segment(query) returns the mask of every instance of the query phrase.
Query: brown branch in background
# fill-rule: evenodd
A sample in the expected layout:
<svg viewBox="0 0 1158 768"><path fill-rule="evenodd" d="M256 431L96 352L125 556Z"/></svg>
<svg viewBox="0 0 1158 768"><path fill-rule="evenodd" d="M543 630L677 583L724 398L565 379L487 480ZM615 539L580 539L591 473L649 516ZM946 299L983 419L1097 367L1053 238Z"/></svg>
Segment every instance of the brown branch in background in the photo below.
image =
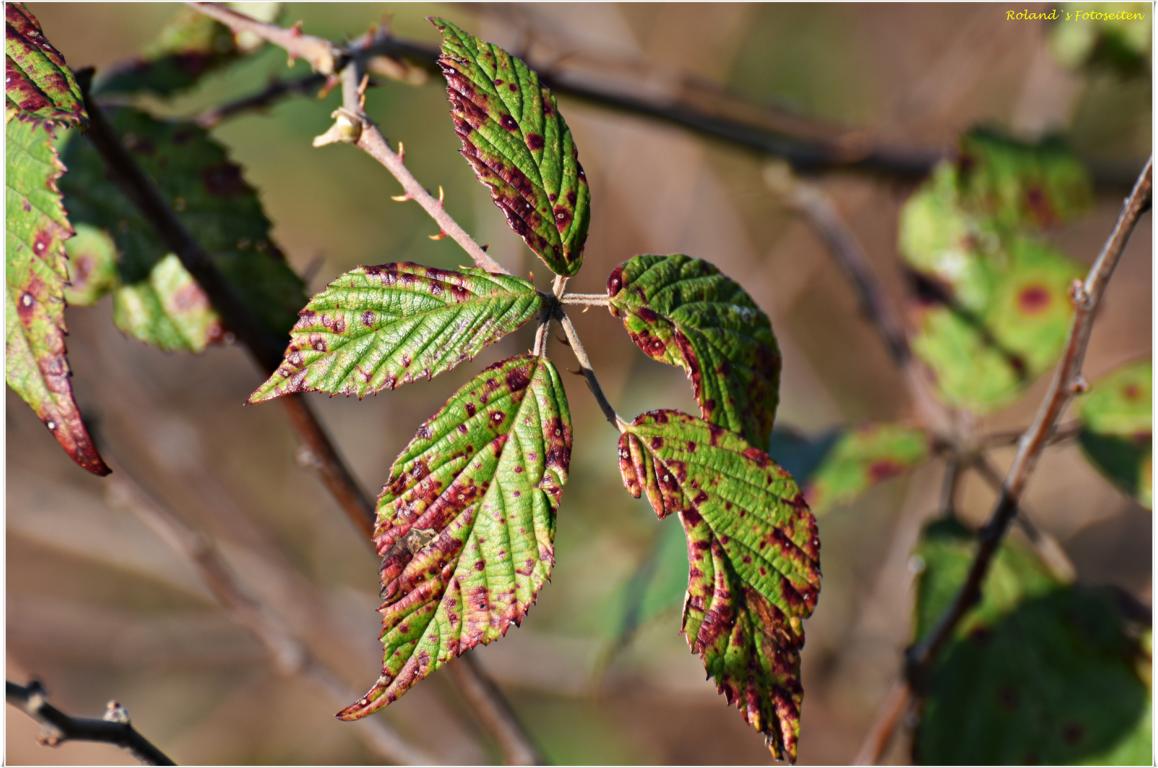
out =
<svg viewBox="0 0 1158 768"><path fill-rule="evenodd" d="M873 723L852 762L853 765L874 765L879 763L887 751L895 734L911 706L912 698L909 686L902 681L896 681L879 708Z"/></svg>
<svg viewBox="0 0 1158 768"><path fill-rule="evenodd" d="M25 686L6 680L6 699L9 705L16 707L42 725L43 731L40 741L47 746L58 746L68 741L80 741L106 743L128 751L141 763L147 765L176 765L171 759L134 728L124 707L115 701L110 701L103 719L72 717L48 703L46 691L39 682L33 681Z"/></svg>
<svg viewBox="0 0 1158 768"><path fill-rule="evenodd" d="M1016 445L1029 427L1017 430L1000 431L981 436L978 441L979 448L996 448ZM1072 421L1057 426L1049 440L1050 445L1066 441L1078 436L1081 430L1080 422Z"/></svg>
<svg viewBox="0 0 1158 768"><path fill-rule="evenodd" d="M273 79L261 90L226 103L208 109L198 115L194 120L197 125L205 129L211 129L226 120L239 114L266 109L287 96L307 94L321 88L326 84L328 77L318 73L311 73L307 75L290 78Z"/></svg>
<svg viewBox="0 0 1158 768"><path fill-rule="evenodd" d="M281 362L283 341L263 331L256 319L140 169L106 121L98 105L86 94L86 104L91 119L87 135L103 159L111 177L118 183L167 246L172 249L206 294L226 325L249 351L263 371L273 371ZM308 448L323 482L353 523L365 534L364 540L372 546L370 535L374 522L374 509L314 413L305 402L296 397L287 398L285 404L293 425ZM524 753L532 753L531 741L520 724L510 716L511 706L505 701L495 700L490 707L476 707L475 712L498 733L497 722L507 732L520 734L520 740L528 746ZM497 695L497 688L487 680L481 687ZM466 667L473 674L482 674L474 664Z"/></svg>
<svg viewBox="0 0 1158 768"><path fill-rule="evenodd" d="M467 652L448 667L459 691L475 713L481 718L496 741L508 764L515 765L546 765L546 759L523 728L505 696L488 674L481 668L475 656Z"/></svg>
<svg viewBox="0 0 1158 768"><path fill-rule="evenodd" d="M838 126L781 109L750 103L714 85L685 83L678 93L666 93L642 87L637 79L626 79L620 85L594 81L589 75L558 69L547 64L531 61L542 82L556 92L589 105L663 123L740 148L782 159L798 172L813 173L844 170L914 181L928 174L937 163L955 156L952 147L913 147L911 142L893 144L863 130ZM437 65L438 46L383 33L371 43L350 47L346 52L364 59L407 60L428 74L440 75ZM1089 162L1097 186L1108 189L1126 189L1134 179L1133 166L1110 166ZM309 90L296 88L297 78L286 78L284 90L229 110L225 116L268 105L271 100ZM642 69L638 61L622 68L635 73Z"/></svg>
<svg viewBox="0 0 1158 768"><path fill-rule="evenodd" d="M315 657L304 644L279 617L269 612L246 591L211 539L194 529L171 509L153 497L123 463L118 463L118 473L105 487L110 505L132 513L195 568L202 581L230 616L263 645L280 675L308 679L329 695L337 707L343 707L360 695L342 682L338 674ZM374 752L386 759L399 763L425 765L434 762L433 756L405 740L381 718L371 718L357 732Z"/></svg>
<svg viewBox="0 0 1158 768"><path fill-rule="evenodd" d="M801 214L825 243L829 252L855 292L865 317L881 337L893 362L903 375L918 414L923 424L936 434L947 434L952 426L952 416L931 391L930 383L913 355L904 324L873 271L859 242L827 196L817 187L793 178L787 169L777 170L774 166L766 176L770 187L783 196L789 207Z"/></svg>
<svg viewBox="0 0 1158 768"><path fill-rule="evenodd" d="M1018 500L1054 430L1057 421L1073 396L1085 386L1081 370L1098 306L1132 232L1141 215L1150 208L1152 191L1152 164L1148 160L1131 193L1126 199L1114 228L1084 281L1075 281L1072 295L1076 310L1067 344L1048 391L1032 423L1021 438L1017 452L1003 482L1000 496L989 521L979 534L979 546L963 585L950 606L931 632L906 654L906 676L911 685L920 685L934 660L966 613L979 599L983 583L1000 542L1016 514Z"/></svg>
<svg viewBox="0 0 1158 768"><path fill-rule="evenodd" d="M1024 503L1019 502L1015 521L1036 551L1041 560L1055 577L1064 583L1072 582L1076 577L1076 569L1060 544L1052 535L1037 526L1032 515L1026 509ZM1000 493L1003 482L1003 476L989 460L980 454L972 457L971 466L992 488ZM1050 440L1051 444L1057 440Z"/></svg>

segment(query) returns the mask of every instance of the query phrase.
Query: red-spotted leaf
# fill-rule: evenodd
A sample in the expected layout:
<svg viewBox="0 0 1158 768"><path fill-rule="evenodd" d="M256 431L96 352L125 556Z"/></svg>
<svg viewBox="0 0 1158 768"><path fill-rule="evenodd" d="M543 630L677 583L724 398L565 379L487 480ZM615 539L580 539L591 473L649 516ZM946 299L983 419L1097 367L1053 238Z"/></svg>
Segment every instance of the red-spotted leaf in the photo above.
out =
<svg viewBox="0 0 1158 768"><path fill-rule="evenodd" d="M818 469L807 483L805 494L811 509L818 515L838 505L846 503L873 486L908 472L928 458L930 450L930 437L925 431L917 427L898 424L867 424L844 433L824 458Z"/></svg>
<svg viewBox="0 0 1158 768"><path fill-rule="evenodd" d="M590 217L588 185L570 129L559 112L554 95L540 83L538 75L521 60L441 19L431 20L444 36L439 64L446 79L455 130L462 142L462 152L480 179L490 188L494 202L503 212L510 226L557 274L570 276L579 270Z"/></svg>
<svg viewBox="0 0 1158 768"><path fill-rule="evenodd" d="M132 108L107 109L109 121L137 162L238 294L250 305L270 334L287 334L305 300L304 286L270 236L271 225L256 194L223 146L202 129L189 123L164 121ZM88 141L68 140L61 153L70 170L60 183L68 213L84 236L74 247L81 265L115 262L116 279L102 283L113 295L115 322L125 333L162 349L198 352L224 337L222 324L201 288L145 220L133 202L109 184L104 163ZM86 295L89 304L98 296Z"/></svg>
<svg viewBox="0 0 1158 768"><path fill-rule="evenodd" d="M1152 508L1152 370L1151 361L1145 360L1126 365L1094 382L1088 394L1083 397L1079 411L1081 427L1079 438L1082 448L1090 462L1109 479L1148 508Z"/></svg>
<svg viewBox="0 0 1158 768"><path fill-rule="evenodd" d="M56 185L64 169L56 154L52 133L54 125L10 116L6 128L7 195L6 200L6 379L9 386L26 401L68 454L78 465L100 476L110 472L99 455L83 421L73 395L65 347L64 292L68 271L64 242L73 234Z"/></svg>
<svg viewBox="0 0 1158 768"><path fill-rule="evenodd" d="M308 302L293 330L281 367L249 398L254 403L290 393L313 391L362 397L420 379L429 379L478 354L484 347L513 332L542 310L542 298L531 282L514 276L491 274L473 268L452 272L405 262L358 268L341 276Z"/></svg>
<svg viewBox="0 0 1158 768"><path fill-rule="evenodd" d="M17 113L26 119L74 124L88 121L80 89L64 58L45 37L38 21L23 3L9 2L5 4L6 22L6 110L9 116Z"/></svg>
<svg viewBox="0 0 1158 768"><path fill-rule="evenodd" d="M694 653L699 654L721 693L764 738L775 758L795 760L803 692L800 676L800 651L804 642L802 621L814 610L821 584L817 523L792 477L765 454L730 431L680 412L661 410L643 414L625 428L619 443L620 470L627 490L637 498L644 494L660 518L677 513L687 534L690 571L682 628Z"/></svg>
<svg viewBox="0 0 1158 768"><path fill-rule="evenodd" d="M608 279L611 314L621 318L633 342L652 359L682 368L687 373L704 419L738 433L754 445L768 445L777 405L781 358L769 320L743 288L708 262L681 254L661 255L645 254L633 257L616 268Z"/></svg>
<svg viewBox="0 0 1158 768"><path fill-rule="evenodd" d="M396 460L378 503L374 541L382 560L383 669L377 682L362 699L337 714L346 721L361 718L397 699L422 678L473 647L495 641L522 620L551 573L556 512L569 465L571 442L570 412L557 370L546 358L524 355L501 361L467 383L418 432Z"/></svg>
<svg viewBox="0 0 1158 768"><path fill-rule="evenodd" d="M169 97L193 87L206 75L235 62L263 42L249 33L234 34L228 27L190 8L179 8L174 19L164 28L154 42L147 47L141 56L120 64L102 73L95 90L99 95L148 93ZM280 3L243 2L224 4L235 10L264 21L272 21L279 13Z"/></svg>

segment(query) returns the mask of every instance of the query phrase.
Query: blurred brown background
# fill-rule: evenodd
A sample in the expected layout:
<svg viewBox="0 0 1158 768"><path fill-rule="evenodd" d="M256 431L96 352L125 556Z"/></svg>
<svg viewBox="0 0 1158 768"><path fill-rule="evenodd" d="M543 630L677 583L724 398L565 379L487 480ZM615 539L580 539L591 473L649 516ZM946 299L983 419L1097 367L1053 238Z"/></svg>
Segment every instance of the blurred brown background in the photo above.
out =
<svg viewBox="0 0 1158 768"><path fill-rule="evenodd" d="M435 42L426 14L446 15L477 34L563 68L574 65L664 90L695 76L749 99L858 127L897 142L944 148L973 123L990 122L1029 135L1061 127L1085 157L1126 164L1150 153L1150 80L1072 74L1053 61L1039 23L1009 23L1000 5L309 5L287 8L310 32L339 39L362 32L388 12L397 34ZM191 567L64 456L29 410L10 392L7 402L7 676L21 681L35 674L69 712L99 714L110 697L125 703L139 728L181 763L363 763L376 759L312 686L277 675L258 644L219 609ZM108 451L171 507L213 536L252 589L306 634L314 651L339 667L354 699L379 673L376 563L314 476L295 464L295 441L278 406L240 405L262 378L240 349L218 348L199 356L164 354L118 334L107 303L68 312L75 391ZM585 266L572 290L599 292L611 267L635 252L683 252L709 259L743 283L772 318L785 359L778 422L812 432L851 422L908 416L904 384L820 241L767 188L767 159L672 128L560 98L592 186L593 216ZM578 377L568 377L576 440L571 478L558 519L557 568L522 628L476 654L505 690L550 760L568 763L767 763L762 742L716 694L678 632L678 602L652 621L600 677L596 666L620 619L624 588L659 528L648 506L623 494L614 461L614 438ZM941 471L930 466L822 519L825 590L807 629L801 762L848 762L896 673L909 630L908 551L922 518L933 513ZM309 139L326 128L337 94L322 103L304 96L216 128L261 193L278 241L314 291L354 265L399 260L454 267L465 259L451 241L431 242L432 225L416 206L389 202L398 185L367 157L349 148L310 149ZM1086 582L1119 584L1150 603L1152 517L1107 484L1069 443L1047 453L1027 493L1039 523L1060 539ZM544 280L546 269L516 240L457 152L443 89L434 81L418 88L391 82L370 92L369 109L424 184L445 186L450 211L505 265ZM460 370L361 402L312 398L362 482L375 490L416 426L474 371L531 343L529 327ZM137 53L178 9L171 5L31 5L73 68L107 65ZM1098 320L1085 370L1090 379L1151 350L1151 218L1134 235ZM625 416L659 406L693 407L682 373L644 360L611 318L598 309L576 319L609 396ZM379 715L444 760L459 763L497 759L442 672ZM897 210L911 186L847 173L821 179L895 298L902 294L895 247ZM269 49L161 109L183 115L260 88L270 76L287 73L284 54ZM8 708L8 763L123 763L128 757L111 748L73 743L53 752L34 743L35 725ZM1067 254L1088 265L1112 225L1124 190L1100 194L1094 211L1049 237ZM1026 423L1046 383L1041 380L1018 404L987 419L986 426L1018 427ZM965 489L965 517L979 521L993 504L990 490L971 477ZM319 633L318 605L342 630L338 637Z"/></svg>

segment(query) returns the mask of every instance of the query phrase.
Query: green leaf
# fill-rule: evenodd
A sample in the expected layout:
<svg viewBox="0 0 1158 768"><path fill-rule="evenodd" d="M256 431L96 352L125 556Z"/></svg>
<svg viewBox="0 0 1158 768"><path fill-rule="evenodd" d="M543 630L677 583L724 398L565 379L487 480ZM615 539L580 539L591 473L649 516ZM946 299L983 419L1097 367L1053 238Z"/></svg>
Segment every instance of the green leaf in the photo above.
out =
<svg viewBox="0 0 1158 768"><path fill-rule="evenodd" d="M249 398L254 403L289 393L315 391L360 397L444 372L477 355L483 348L519 328L543 309L542 298L531 282L514 276L492 275L477 269L446 271L406 262L358 268L341 276L309 301L293 330L283 365Z"/></svg>
<svg viewBox="0 0 1158 768"><path fill-rule="evenodd" d="M28 119L74 124L88 122L78 84L60 52L56 50L44 35L39 22L23 3L10 2L5 4L6 22L6 111L9 117L17 113Z"/></svg>
<svg viewBox="0 0 1158 768"><path fill-rule="evenodd" d="M6 208L6 379L9 386L31 407L71 458L80 466L100 476L109 473L84 424L72 392L71 373L65 350L64 289L68 271L64 242L73 234L56 185L64 171L54 148L53 125L11 116L6 125L6 163L7 183Z"/></svg>
<svg viewBox="0 0 1158 768"><path fill-rule="evenodd" d="M805 495L813 512L819 516L833 507L849 502L873 486L903 474L925 461L930 453L930 437L923 429L907 425L879 423L861 426L842 435L806 486Z"/></svg>
<svg viewBox="0 0 1158 768"><path fill-rule="evenodd" d="M1121 77L1147 76L1151 69L1152 30L1148 12L1152 12L1152 3L1075 3L1066 5L1060 10L1073 16L1067 22L1049 25L1049 45L1059 62L1071 69L1090 68L1092 74L1104 69ZM1127 19L1118 14L1131 14Z"/></svg>
<svg viewBox="0 0 1158 768"><path fill-rule="evenodd" d="M803 691L800 679L800 651L804 641L802 622L814 609L820 590L819 538L816 521L792 478L759 449L750 446L739 435L681 412L662 410L642 414L626 427L619 441L619 466L626 489L637 498L644 494L660 518L677 512L687 536L690 565L682 628L694 653L700 655L722 694L764 738L774 757L795 760Z"/></svg>
<svg viewBox="0 0 1158 768"><path fill-rule="evenodd" d="M1083 450L1091 463L1109 479L1147 508L1152 508L1152 368L1150 359L1126 365L1095 382L1082 400L1079 412L1081 427L1079 438Z"/></svg>
<svg viewBox="0 0 1158 768"><path fill-rule="evenodd" d="M1150 764L1150 686L1139 677L1137 666L1149 664L1141 657L1137 628L1127 625L1108 592L1058 584L1031 552L1008 539L1000 547L983 586L981 602L966 615L932 670L914 742L914 760L927 764ZM961 587L976 549L976 540L956 522L941 520L927 527L915 553L921 569L917 582L917 637L924 636L936 623Z"/></svg>
<svg viewBox="0 0 1158 768"><path fill-rule="evenodd" d="M558 274L570 276L579 270L589 222L589 189L570 129L561 115L554 96L524 62L495 45L482 41L443 19L431 19L443 36L440 66L447 81L455 130L462 142L462 153L482 182L490 188L494 202L503 212L511 228Z"/></svg>
<svg viewBox="0 0 1158 768"><path fill-rule="evenodd" d="M337 715L344 720L361 719L398 698L417 682L468 649L497 640L523 619L553 569L555 517L570 458L571 424L565 392L555 367L545 358L522 354L502 361L468 382L423 426L395 462L378 503L374 542L382 558L382 641L385 653L381 677L363 698Z"/></svg>
<svg viewBox="0 0 1158 768"><path fill-rule="evenodd" d="M1048 137L1036 142L1022 142L988 129L973 129L962 138L957 166L963 206L967 212L992 219L999 227L1011 229L1046 228L1068 220L1088 209L1092 202L1092 187L1085 169L1058 137Z"/></svg>
<svg viewBox="0 0 1158 768"><path fill-rule="evenodd" d="M917 356L931 368L942 397L953 406L984 412L1006 405L1023 392L1039 376L1051 368L1064 347L1072 321L1073 307L1068 293L1073 280L1081 274L1080 266L1051 248L1033 239L1019 238L1007 240L999 252L985 254L958 252L964 259L963 273L973 272L978 278L970 281L970 287L956 292L933 281L927 282L916 313L917 332L912 345Z"/></svg>
<svg viewBox="0 0 1158 768"><path fill-rule="evenodd" d="M768 318L741 287L708 262L681 254L659 255L644 254L629 259L614 270L608 280L609 310L622 321L633 342L652 359L682 368L688 376L704 419L741 434L754 445L768 445L777 405L781 361L779 349Z"/></svg>
<svg viewBox="0 0 1158 768"><path fill-rule="evenodd" d="M203 76L237 61L262 43L246 34L235 35L228 27L190 8L181 8L175 17L161 32L157 39L147 47L142 56L108 70L98 81L95 91L98 95L148 93L164 97L171 97L196 85ZM279 13L280 3L225 3L229 7L264 21L272 21Z"/></svg>
<svg viewBox="0 0 1158 768"><path fill-rule="evenodd" d="M269 236L271 227L257 195L221 145L204 130L189 123L164 121L130 108L107 109L108 120L134 158L231 285L253 309L269 333L281 335L288 332L305 300L303 284ZM159 238L134 204L109 182L102 159L87 141L69 140L62 152L70 171L61 182L69 215L79 228L105 233L103 239L91 234L78 247L103 247L101 259L110 259L107 248L114 247L117 278L113 292L116 325L133 337L167 350L200 351L223 336L222 324L198 284Z"/></svg>

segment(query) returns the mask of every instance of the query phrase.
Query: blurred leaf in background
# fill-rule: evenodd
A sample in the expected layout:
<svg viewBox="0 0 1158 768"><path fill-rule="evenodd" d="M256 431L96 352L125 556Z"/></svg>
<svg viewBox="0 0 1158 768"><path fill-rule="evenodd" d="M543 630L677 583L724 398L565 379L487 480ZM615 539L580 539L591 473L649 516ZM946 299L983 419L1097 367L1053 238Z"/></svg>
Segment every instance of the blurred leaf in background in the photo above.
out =
<svg viewBox="0 0 1158 768"><path fill-rule="evenodd" d="M1079 415L1081 426L1079 438L1083 450L1090 461L1106 477L1148 509L1152 507L1152 368L1150 359L1129 364L1095 381L1080 403Z"/></svg>
<svg viewBox="0 0 1158 768"><path fill-rule="evenodd" d="M1150 660L1139 638L1149 629L1128 623L1109 591L1064 584L1054 578L1031 551L1011 539L1002 543L984 583L980 602L968 612L930 672L914 742L914 760L923 764L1150 764L1151 755L1151 710L1148 668ZM956 521L939 520L927 526L915 551L918 564L914 637L925 637L945 612L963 584L977 546L975 536Z"/></svg>

